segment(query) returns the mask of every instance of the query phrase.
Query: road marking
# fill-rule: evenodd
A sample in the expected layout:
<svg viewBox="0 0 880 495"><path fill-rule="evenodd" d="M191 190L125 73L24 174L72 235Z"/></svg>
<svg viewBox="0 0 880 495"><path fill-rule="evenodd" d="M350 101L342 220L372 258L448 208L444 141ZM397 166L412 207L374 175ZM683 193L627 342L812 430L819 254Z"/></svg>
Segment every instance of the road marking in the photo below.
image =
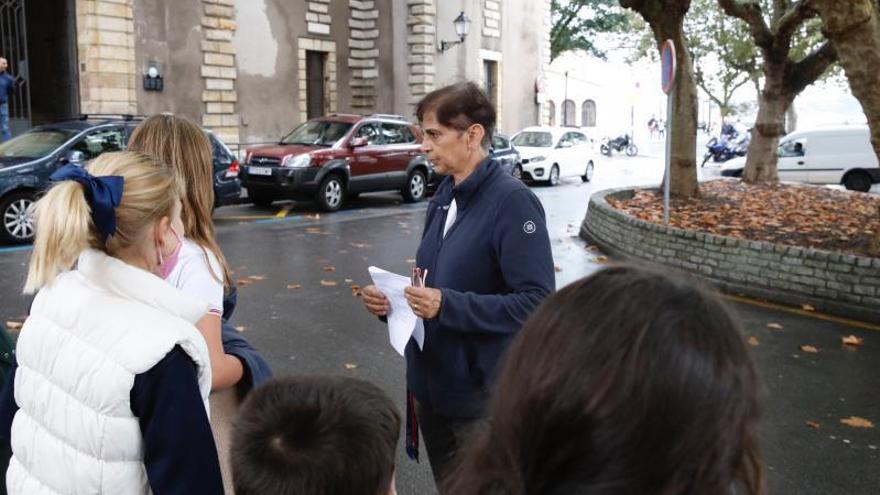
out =
<svg viewBox="0 0 880 495"><path fill-rule="evenodd" d="M32 245L23 245L23 246L1 247L0 248L0 253L9 252L25 251L30 250L32 249Z"/></svg>
<svg viewBox="0 0 880 495"><path fill-rule="evenodd" d="M275 218L286 218L293 206L292 202L291 204L284 205L281 209L275 216Z"/></svg>
<svg viewBox="0 0 880 495"><path fill-rule="evenodd" d="M728 300L762 308L780 311L798 315L810 318L822 320L872 331L880 331L880 325L816 312L779 304L756 300L741 296L729 295L723 296Z"/></svg>

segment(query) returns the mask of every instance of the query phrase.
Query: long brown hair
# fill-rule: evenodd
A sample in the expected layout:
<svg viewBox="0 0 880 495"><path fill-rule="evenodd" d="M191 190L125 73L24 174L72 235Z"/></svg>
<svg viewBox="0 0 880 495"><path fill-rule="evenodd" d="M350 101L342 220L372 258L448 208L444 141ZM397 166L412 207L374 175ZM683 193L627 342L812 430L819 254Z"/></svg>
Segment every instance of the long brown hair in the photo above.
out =
<svg viewBox="0 0 880 495"><path fill-rule="evenodd" d="M759 380L739 328L722 302L690 279L640 267L620 266L608 268L569 286L547 299L527 322L508 350L489 408L489 424L466 449L447 481L446 493L508 495L614 494L693 495L732 493L763 494L763 470L758 446Z"/></svg>
<svg viewBox="0 0 880 495"><path fill-rule="evenodd" d="M217 243L212 216L214 201L213 178L213 154L211 142L203 130L189 119L164 113L149 117L136 127L129 140L128 149L150 155L167 164L176 171L185 185L186 190L182 202L183 206L181 215L185 231L184 236L193 241L205 250L210 251L217 259L222 269L223 274L214 274L217 279L227 287L231 287L231 275L224 256Z"/></svg>

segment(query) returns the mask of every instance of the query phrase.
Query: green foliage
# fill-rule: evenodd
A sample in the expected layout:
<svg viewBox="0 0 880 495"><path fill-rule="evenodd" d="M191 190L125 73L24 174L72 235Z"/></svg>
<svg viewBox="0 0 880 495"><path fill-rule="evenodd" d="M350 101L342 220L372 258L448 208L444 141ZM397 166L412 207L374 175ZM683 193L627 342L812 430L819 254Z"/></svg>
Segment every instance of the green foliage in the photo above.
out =
<svg viewBox="0 0 880 495"><path fill-rule="evenodd" d="M551 59L557 58L561 53L571 50L583 50L592 55L602 59L606 58L604 51L595 43L598 34L618 32L627 29L629 17L618 4L617 0L551 0L551 13L552 25L550 37L551 41Z"/></svg>

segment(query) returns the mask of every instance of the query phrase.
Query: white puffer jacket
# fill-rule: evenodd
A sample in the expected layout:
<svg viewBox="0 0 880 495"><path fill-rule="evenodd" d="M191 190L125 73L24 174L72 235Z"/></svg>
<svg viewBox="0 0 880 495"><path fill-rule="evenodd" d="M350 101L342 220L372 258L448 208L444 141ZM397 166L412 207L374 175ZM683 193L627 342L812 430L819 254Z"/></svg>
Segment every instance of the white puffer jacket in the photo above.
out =
<svg viewBox="0 0 880 495"><path fill-rule="evenodd" d="M138 421L131 411L130 393L136 376L149 370L178 344L196 362L201 395L207 411L211 382L211 374L206 343L193 325L208 311L208 305L191 298L155 276L96 250L88 250L79 257L77 268L58 277L55 282L38 293L17 344L18 369L15 376L15 400L20 408L14 417L11 438L13 455L7 475L7 486L10 494L145 494L150 492L143 461L143 442Z"/></svg>

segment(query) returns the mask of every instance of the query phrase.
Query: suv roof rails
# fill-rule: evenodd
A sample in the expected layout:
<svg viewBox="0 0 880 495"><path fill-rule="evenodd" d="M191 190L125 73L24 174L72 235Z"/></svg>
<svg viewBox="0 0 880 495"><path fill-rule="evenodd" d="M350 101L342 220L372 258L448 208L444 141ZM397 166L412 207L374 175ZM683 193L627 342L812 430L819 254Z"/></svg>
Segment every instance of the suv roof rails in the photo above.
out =
<svg viewBox="0 0 880 495"><path fill-rule="evenodd" d="M366 117L373 118L381 118L398 120L407 121L406 117L400 115L392 114L375 113L368 116Z"/></svg>
<svg viewBox="0 0 880 495"><path fill-rule="evenodd" d="M100 119L113 120L117 120L132 121L138 119L143 119L146 117L142 115L122 114L80 114L78 120Z"/></svg>

